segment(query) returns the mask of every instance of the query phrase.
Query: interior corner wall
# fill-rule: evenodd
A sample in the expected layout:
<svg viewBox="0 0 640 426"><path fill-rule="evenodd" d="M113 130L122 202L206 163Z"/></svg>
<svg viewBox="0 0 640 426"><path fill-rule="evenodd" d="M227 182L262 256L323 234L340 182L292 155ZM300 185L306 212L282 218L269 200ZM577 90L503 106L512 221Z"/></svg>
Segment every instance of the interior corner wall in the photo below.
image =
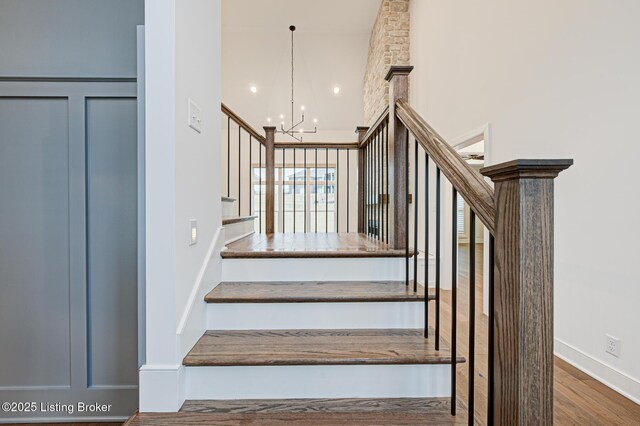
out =
<svg viewBox="0 0 640 426"><path fill-rule="evenodd" d="M184 399L184 371L182 367L182 344L179 330L181 321L189 315L190 303L209 263L209 255L221 221L218 165L220 149L220 0L147 0L145 5L146 179L146 233L147 237L146 318L147 329L146 342L147 359L140 372L140 411L177 411ZM188 126L188 99L193 99L202 112L202 132L197 132ZM189 245L189 219L198 220L197 244ZM219 270L206 275L213 282L221 274ZM204 318L200 326L205 329Z"/></svg>
<svg viewBox="0 0 640 426"><path fill-rule="evenodd" d="M408 65L410 60L410 44L409 29L410 25L409 12L409 0L382 0L370 37L369 44L367 64L365 69L363 97L364 101L364 123L369 126L382 112L388 104L389 90L389 85L385 77L391 65Z"/></svg>
<svg viewBox="0 0 640 426"><path fill-rule="evenodd" d="M415 68L410 77L412 106L449 141L488 123L492 126L492 163L519 158L574 158L574 166L559 176L555 183L555 353L625 395L640 403L640 333L637 304L640 299L640 273L636 267L640 229L631 219L640 208L635 171L640 153L637 134L640 111L640 52L637 43L640 38L640 3L634 0L584 2L579 0L524 2L493 0L482 2L455 2L422 0L411 2L411 58ZM621 354L618 358L605 352L605 333L621 339Z"/></svg>

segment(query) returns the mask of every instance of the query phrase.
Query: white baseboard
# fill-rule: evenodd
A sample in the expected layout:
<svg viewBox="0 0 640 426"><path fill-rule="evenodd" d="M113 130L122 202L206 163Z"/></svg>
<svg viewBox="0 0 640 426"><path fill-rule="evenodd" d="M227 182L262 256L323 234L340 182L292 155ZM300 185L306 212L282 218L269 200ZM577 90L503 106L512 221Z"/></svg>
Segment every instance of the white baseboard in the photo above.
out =
<svg viewBox="0 0 640 426"><path fill-rule="evenodd" d="M207 329L216 330L261 329L355 329L378 328L424 328L424 302L339 302L337 303L212 303L207 305Z"/></svg>
<svg viewBox="0 0 640 426"><path fill-rule="evenodd" d="M139 387L140 391L139 412L177 412L185 401L185 368L181 365L144 365L140 368L139 377Z"/></svg>
<svg viewBox="0 0 640 426"><path fill-rule="evenodd" d="M276 399L299 398L348 398L435 397L450 396L450 366L445 364L437 365L334 365L290 366L258 366L186 367L187 399Z"/></svg>
<svg viewBox="0 0 640 426"><path fill-rule="evenodd" d="M219 254L224 246L225 236L225 229L221 227L216 230L202 265L194 283L188 301L177 328L177 335L180 353L180 358L184 357L206 330L206 304L203 297L214 287L219 283L221 278L222 264Z"/></svg>
<svg viewBox="0 0 640 426"><path fill-rule="evenodd" d="M555 337L555 355L580 370L634 402L640 405L640 380L636 379L621 371L597 359L577 348Z"/></svg>

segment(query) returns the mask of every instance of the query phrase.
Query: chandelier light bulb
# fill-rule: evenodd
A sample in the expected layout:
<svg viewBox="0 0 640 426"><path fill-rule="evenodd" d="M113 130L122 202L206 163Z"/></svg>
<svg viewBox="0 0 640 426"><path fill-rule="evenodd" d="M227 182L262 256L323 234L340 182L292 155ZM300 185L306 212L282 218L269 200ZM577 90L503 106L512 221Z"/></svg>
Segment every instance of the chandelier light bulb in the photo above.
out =
<svg viewBox="0 0 640 426"><path fill-rule="evenodd" d="M254 85L253 85L250 87L250 91L255 94L256 92L257 94L257 87Z"/></svg>
<svg viewBox="0 0 640 426"><path fill-rule="evenodd" d="M269 123L271 123L271 119L269 116L267 119L268 124Z"/></svg>
<svg viewBox="0 0 640 426"><path fill-rule="evenodd" d="M303 104L301 107L301 111L304 111L305 110L305 106Z"/></svg>
<svg viewBox="0 0 640 426"><path fill-rule="evenodd" d="M334 95L338 95L339 94L341 90L339 86L335 86L333 89L333 91Z"/></svg>
<svg viewBox="0 0 640 426"><path fill-rule="evenodd" d="M316 118L313 119L314 124L317 124L318 123L318 119Z"/></svg>
<svg viewBox="0 0 640 426"><path fill-rule="evenodd" d="M284 114L280 114L279 118L281 119L281 120L285 118Z"/></svg>

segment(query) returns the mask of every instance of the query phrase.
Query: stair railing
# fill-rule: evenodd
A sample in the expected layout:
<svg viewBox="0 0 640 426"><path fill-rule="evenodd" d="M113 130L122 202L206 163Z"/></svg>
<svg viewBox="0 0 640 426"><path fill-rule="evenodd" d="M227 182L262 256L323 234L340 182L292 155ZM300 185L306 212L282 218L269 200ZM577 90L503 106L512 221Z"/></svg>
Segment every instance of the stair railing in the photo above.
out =
<svg viewBox="0 0 640 426"><path fill-rule="evenodd" d="M456 414L457 308L458 293L457 202L460 196L470 208L468 401L469 424L474 424L475 402L474 381L476 333L475 318L475 236L476 218L480 220L489 232L488 331L488 386L487 419L489 425L553 424L553 183L559 173L572 165L573 160L516 160L486 167L477 173L408 103L408 78L413 66L392 66L386 78L389 83L389 106L370 128L358 128L360 136L359 201L359 230L385 241L394 248L406 250L405 282L417 291L418 236L422 225L424 234L424 287L427 294L429 285L430 199L435 203L435 336L429 333L429 297L425 296L425 338L435 338L435 348L440 349L440 301L442 226L441 199L445 179L451 186L451 414ZM424 168L423 196L424 216L419 218L419 169L421 161ZM429 167L435 167L435 198L429 195ZM382 226L378 229L370 225L372 217ZM412 281L409 266L410 257L414 263ZM482 174L493 181L495 189L486 182ZM409 214L413 203L413 222ZM413 162L409 157L413 145ZM408 246L413 239L413 250Z"/></svg>

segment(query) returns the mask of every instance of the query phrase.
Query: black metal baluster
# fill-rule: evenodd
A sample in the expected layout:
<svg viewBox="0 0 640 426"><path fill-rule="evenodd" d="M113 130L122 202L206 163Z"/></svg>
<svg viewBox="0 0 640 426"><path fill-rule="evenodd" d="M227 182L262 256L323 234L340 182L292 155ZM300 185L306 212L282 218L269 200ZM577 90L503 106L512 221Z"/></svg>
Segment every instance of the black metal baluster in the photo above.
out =
<svg viewBox="0 0 640 426"><path fill-rule="evenodd" d="M419 228L418 215L419 211L418 206L419 194L418 189L419 191L418 170L419 172L418 155L418 140L414 138L414 195L413 199L414 207L414 269L413 273L414 283L414 292L417 292L417 284L418 250L418 236ZM426 283L425 285L425 291L426 289ZM425 259L426 262L426 256Z"/></svg>
<svg viewBox="0 0 640 426"><path fill-rule="evenodd" d="M346 197L347 201L346 206L346 232L349 233L349 229L350 219L349 215L350 193L350 181L351 183L350 176L350 149L346 149L347 159L347 170L346 172L347 176L347 180L346 191L347 189Z"/></svg>
<svg viewBox="0 0 640 426"><path fill-rule="evenodd" d="M441 236L440 200L441 196L441 173L439 167L436 167L436 240L435 279L436 291L435 324L435 335L436 339L435 344L435 349L439 351L440 343L440 271L441 267L440 262Z"/></svg>
<svg viewBox="0 0 640 426"><path fill-rule="evenodd" d="M389 189L389 151L388 128L388 118L385 122L385 129L386 161L386 194L385 198L386 198L386 242L388 245L389 241L389 196L390 198Z"/></svg>
<svg viewBox="0 0 640 426"><path fill-rule="evenodd" d="M494 405L495 389L494 368L495 364L494 351L494 315L495 311L494 290L494 257L495 239L493 235L490 235L489 240L489 258L488 265L489 269L488 274L488 307L489 311L488 320L488 402L487 407L488 421L488 425L494 425Z"/></svg>
<svg viewBox="0 0 640 426"><path fill-rule="evenodd" d="M307 189L307 175L308 171L307 166L307 148L303 148L304 156L304 232L306 233L308 232L307 225L307 200L308 196Z"/></svg>
<svg viewBox="0 0 640 426"><path fill-rule="evenodd" d="M367 174L366 175L366 179L367 183L366 188L366 198L365 207L366 211L365 224L365 234L369 236L370 226L369 228L370 210L370 151L370 144L371 140L369 138L367 145L365 149L366 169Z"/></svg>
<svg viewBox="0 0 640 426"><path fill-rule="evenodd" d="M451 414L456 415L456 359L457 353L456 349L457 343L457 191L454 186L452 189L452 273L451 318Z"/></svg>
<svg viewBox="0 0 640 426"><path fill-rule="evenodd" d="M238 158L238 210L239 208L238 216L242 216L241 211L241 199L242 201L241 192L241 148L242 150L241 143L241 131L242 129L240 125L238 125L238 151L239 149Z"/></svg>
<svg viewBox="0 0 640 426"><path fill-rule="evenodd" d="M314 178L315 190L314 204L315 210L315 233L317 233L318 229L317 230L318 220L318 150L319 149L315 148L315 180Z"/></svg>
<svg viewBox="0 0 640 426"><path fill-rule="evenodd" d="M382 191L382 158L381 154L382 150L382 127L378 131L378 135L376 145L376 167L378 178L376 185L376 202L377 216L376 220L378 221L376 228L378 236L378 240L382 241L382 205L380 202L381 199L380 194Z"/></svg>
<svg viewBox="0 0 640 426"><path fill-rule="evenodd" d="M473 426L474 422L475 366L475 264L476 260L475 251L476 228L475 223L476 219L475 212L471 209L470 214L469 261L469 340L468 389L468 424Z"/></svg>
<svg viewBox="0 0 640 426"><path fill-rule="evenodd" d="M249 134L249 215L253 215L252 207L253 207L253 185L252 172L253 174L252 167L252 136L253 135Z"/></svg>
<svg viewBox="0 0 640 426"><path fill-rule="evenodd" d="M425 149L425 178L424 183L425 187L424 191L425 217L425 234L424 238L425 244L425 258L424 281L425 304L424 308L425 316L425 321L424 334L425 338L428 338L429 319L429 264L429 159L428 154Z"/></svg>
<svg viewBox="0 0 640 426"><path fill-rule="evenodd" d="M328 174L328 152L329 154L328 148L325 148L325 233L328 233L328 181L329 183Z"/></svg>
<svg viewBox="0 0 640 426"><path fill-rule="evenodd" d="M297 149L293 148L293 232L295 235L296 229L296 176L296 150Z"/></svg>
<svg viewBox="0 0 640 426"><path fill-rule="evenodd" d="M259 232L262 233L262 221L263 217L262 212L262 193L263 195L262 188L262 144L260 143L258 144L259 148L259 169L258 167L259 173Z"/></svg>
<svg viewBox="0 0 640 426"><path fill-rule="evenodd" d="M336 211L336 232L339 232L339 151L336 147L336 179L334 199L334 204Z"/></svg>
<svg viewBox="0 0 640 426"><path fill-rule="evenodd" d="M409 133L408 129L405 129L405 162L406 160L405 169L405 240L405 283L408 288L409 285L409 239L409 230L410 226L409 221Z"/></svg>
<svg viewBox="0 0 640 426"><path fill-rule="evenodd" d="M285 201L285 197L286 165L286 150L284 147L282 150L282 166L281 170L282 186L282 231L284 234L286 231L286 222Z"/></svg>
<svg viewBox="0 0 640 426"><path fill-rule="evenodd" d="M227 142L227 193L227 197L230 197L230 121L230 117L228 117Z"/></svg>

